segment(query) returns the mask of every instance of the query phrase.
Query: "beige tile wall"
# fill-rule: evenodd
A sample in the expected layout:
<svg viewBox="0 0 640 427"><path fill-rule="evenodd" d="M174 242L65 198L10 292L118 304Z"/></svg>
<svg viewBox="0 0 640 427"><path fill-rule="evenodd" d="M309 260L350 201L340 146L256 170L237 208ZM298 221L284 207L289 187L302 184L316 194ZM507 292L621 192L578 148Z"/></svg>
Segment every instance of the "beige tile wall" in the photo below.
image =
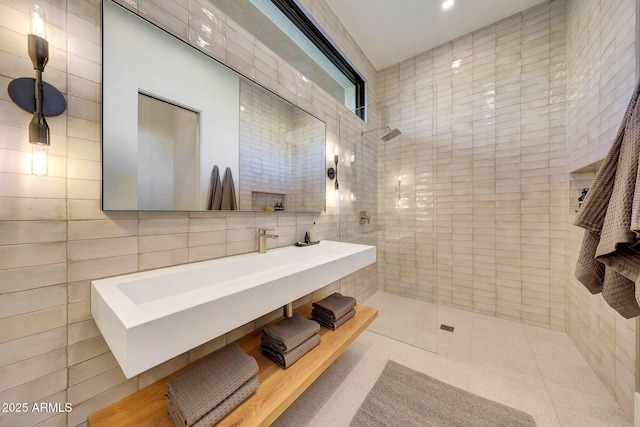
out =
<svg viewBox="0 0 640 427"><path fill-rule="evenodd" d="M48 119L52 134L49 177L37 178L30 174L30 149L27 139L27 125L31 117L9 100L6 89L0 90L0 402L72 402L72 413L0 414L0 425L85 426L87 416L274 318L277 311L131 379L125 379L90 315L90 280L100 277L226 256L256 250L256 227L274 227L280 238L269 243L277 247L299 241L315 220L320 239L339 239L339 227L357 228L357 220L351 216L342 218L338 200L328 200L326 214L308 214L144 212L103 212L100 208L101 178L101 134L100 130L101 60L100 0L54 0L42 2L47 14L51 57L44 76L67 96L68 109L62 116ZM270 51L267 47L203 0L122 0L123 4L184 39L190 40L214 57L326 121L328 146L338 143L339 117L346 109ZM12 78L34 75L26 50L29 2L19 0L0 0L0 84L4 89ZM375 70L322 1L302 1L314 17L327 32L346 53L370 83L370 98L375 100ZM361 300L377 287L376 268L369 268L344 280L344 288ZM376 187L376 169L362 168L358 177ZM211 33L198 32L204 22L212 28ZM373 150L366 160L376 157Z"/></svg>
<svg viewBox="0 0 640 427"><path fill-rule="evenodd" d="M379 213L387 217L379 248L385 262L379 264L380 286L393 293L411 295L464 309L559 330L565 330L564 205L566 201L566 178L564 173L565 133L564 101L565 57L565 1L554 1L528 10L379 72L380 119L404 131L399 141L392 140L381 150L379 160ZM398 169L402 179L400 209L395 206ZM427 231L436 226L436 239L429 240ZM431 114L435 114L435 131L431 127ZM430 182L435 174L435 188ZM435 224L429 222L435 213Z"/></svg>
<svg viewBox="0 0 640 427"><path fill-rule="evenodd" d="M594 369L604 381L628 416L633 418L633 393L635 386L635 363L636 357L635 320L626 320L609 307L600 295L591 295L575 278L573 273L583 235L582 229L571 225L581 189L589 186L595 174L596 163L606 155L618 130L636 81L636 4L635 0L595 1L573 1L569 3L567 14L567 131L566 166L571 178L567 219L567 293L568 297L567 332Z"/></svg>
<svg viewBox="0 0 640 427"><path fill-rule="evenodd" d="M571 0L566 14L567 68L566 148L564 128L565 4L562 0L540 6L380 72L377 82L375 70L323 1L300 1L369 81L370 115L404 131L401 148L360 136L360 131L373 127L362 123L257 40L203 0L121 0L130 7L327 122L327 165L332 163L331 147L340 142L340 195L327 201L327 214L272 215L264 214L105 212L100 211L100 0L53 0L45 3L52 54L44 77L64 92L70 104L64 115L49 120L52 131L50 176L42 178L31 177L26 130L29 116L14 105L3 90L0 99L0 402L73 402L72 414L11 414L0 417L0 425L82 425L89 414L225 344L236 336L273 318L273 314L182 355L129 381L125 379L90 316L89 285L92 278L218 257L255 250L255 227L278 227L278 246L298 240L315 220L321 238L380 244L382 262L342 281L340 290L363 298L388 280L391 290L426 299L435 289L440 303L561 330L566 329L630 415L635 361L634 324L616 317L600 299L590 296L571 279L580 231L569 226L576 190L593 175L575 175L570 188L566 173L603 157L633 84L629 53L635 19L633 0L616 0L614 8L599 2ZM0 83L5 87L12 78L33 75L26 52L27 4L19 0L0 0ZM405 216L395 211L396 166L402 169L407 200L422 200L427 205L406 206ZM425 100L409 96L427 87L435 94L437 130L422 122ZM414 236L398 245L385 238L385 229ZM371 224L358 224L360 209L371 215ZM213 29L210 33L197 30L204 21ZM436 176L435 197L427 190ZM435 225L437 233L429 240L428 230ZM201 5L209 9L211 18L202 13Z"/></svg>
<svg viewBox="0 0 640 427"><path fill-rule="evenodd" d="M567 171L572 172L592 164L604 158L617 131L636 82L636 2L631 0L595 1L573 0L569 2L569 12L567 21Z"/></svg>

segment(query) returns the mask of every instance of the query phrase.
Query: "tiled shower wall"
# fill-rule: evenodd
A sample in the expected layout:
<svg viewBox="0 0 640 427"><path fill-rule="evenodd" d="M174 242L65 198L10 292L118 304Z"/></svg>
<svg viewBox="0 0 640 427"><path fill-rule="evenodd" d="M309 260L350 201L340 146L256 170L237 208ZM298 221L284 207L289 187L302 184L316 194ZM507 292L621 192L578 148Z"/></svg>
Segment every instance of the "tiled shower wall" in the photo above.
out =
<svg viewBox="0 0 640 427"><path fill-rule="evenodd" d="M566 171L570 174L569 207L567 211L567 332L592 366L614 394L618 402L629 417L633 417L633 394L635 386L635 361L636 357L635 320L625 319L608 306L601 295L591 295L575 278L573 274L584 230L572 225L581 188L589 187L595 175L596 163L605 157L616 135L636 82L636 0L618 0L596 1L572 0L568 2L567 19L567 126Z"/></svg>
<svg viewBox="0 0 640 427"><path fill-rule="evenodd" d="M429 248L416 249L412 242L398 245L393 232L381 237L383 250L400 251L379 264L380 287L395 293L420 293L428 300L435 281L437 303L558 330L565 330L565 288L564 219L567 201L567 179L564 168L565 144L565 1L545 3L381 71L378 78L378 96L382 120L389 120L391 127L407 128L410 132L389 143L379 154L379 212L388 212L390 201L396 198L394 169L387 166L398 162L403 182L403 191L418 194L430 172L435 175L435 193L414 213L428 220L430 211L427 202L435 203L435 239ZM394 273L403 270L407 259L416 264L434 265L434 270L417 273L425 280L416 290L411 287L416 278ZM436 129L432 136L413 138L413 131L435 112ZM401 236L421 233L420 222L402 221L402 206L398 228ZM430 95L435 93L435 105L429 112Z"/></svg>
<svg viewBox="0 0 640 427"><path fill-rule="evenodd" d="M0 414L0 425L83 426L88 415L225 344L272 317L260 319L132 379L125 379L90 315L90 281L95 278L257 250L256 227L274 227L281 238L269 244L288 245L301 238L315 220L321 239L338 239L338 201L330 199L324 214L299 214L148 212L104 212L100 210L101 172L100 98L101 94L101 5L99 0L55 0L42 2L47 14L51 57L43 78L64 92L69 105L64 115L48 118L52 136L49 177L38 178L30 175L30 147L27 141L27 125L31 117L11 102L5 89L12 78L34 75L26 50L29 2L18 0L0 0L0 205L0 402L71 402L74 408L71 413ZM328 144L337 144L339 116L346 110L330 96L302 76L253 37L203 0L123 0L124 4L186 40L197 35L197 29L205 18L202 7L214 12L207 22L213 30L205 45L209 54L326 121ZM376 100L375 70L322 1L301 1L369 82L369 99ZM375 267L345 279L345 285L359 299L377 287ZM339 223L345 230L358 228L357 218L349 217ZM376 173L362 168L362 178L375 187Z"/></svg>

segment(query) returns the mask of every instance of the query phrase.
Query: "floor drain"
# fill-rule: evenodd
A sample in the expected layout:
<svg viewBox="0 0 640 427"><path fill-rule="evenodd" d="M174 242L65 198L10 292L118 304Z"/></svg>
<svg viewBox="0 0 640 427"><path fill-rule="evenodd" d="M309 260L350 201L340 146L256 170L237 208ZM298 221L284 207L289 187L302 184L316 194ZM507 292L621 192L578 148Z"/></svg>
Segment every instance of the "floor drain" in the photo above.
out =
<svg viewBox="0 0 640 427"><path fill-rule="evenodd" d="M454 327L443 324L441 324L440 327L440 329L450 332L454 332Z"/></svg>

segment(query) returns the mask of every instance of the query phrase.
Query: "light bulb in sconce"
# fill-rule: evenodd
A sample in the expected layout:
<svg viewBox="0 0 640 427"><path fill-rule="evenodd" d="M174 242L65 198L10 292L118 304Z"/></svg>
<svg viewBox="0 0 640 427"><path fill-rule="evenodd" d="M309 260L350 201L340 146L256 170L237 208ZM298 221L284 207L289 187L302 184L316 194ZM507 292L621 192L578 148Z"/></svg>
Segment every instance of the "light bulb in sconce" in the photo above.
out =
<svg viewBox="0 0 640 427"><path fill-rule="evenodd" d="M31 21L30 33L46 40L46 16L43 8L36 4L35 4L30 7Z"/></svg>
<svg viewBox="0 0 640 427"><path fill-rule="evenodd" d="M40 144L32 144L32 174L38 176L48 176L48 145Z"/></svg>
<svg viewBox="0 0 640 427"><path fill-rule="evenodd" d="M351 162L355 162L355 153L352 153L350 157L350 160Z"/></svg>
<svg viewBox="0 0 640 427"><path fill-rule="evenodd" d="M356 197L353 192L352 194L351 192L350 196L350 200L352 201L356 201Z"/></svg>
<svg viewBox="0 0 640 427"><path fill-rule="evenodd" d="M41 113L35 112L29 126L29 141L32 148L32 174L38 176L44 176L48 175L48 148L50 144L49 136L50 138L49 128L44 115Z"/></svg>
<svg viewBox="0 0 640 427"><path fill-rule="evenodd" d="M334 199L337 200L339 199L340 195L338 190L337 190L335 191L334 192Z"/></svg>
<svg viewBox="0 0 640 427"><path fill-rule="evenodd" d="M336 156L339 154L339 146L337 145L334 146L333 154Z"/></svg>

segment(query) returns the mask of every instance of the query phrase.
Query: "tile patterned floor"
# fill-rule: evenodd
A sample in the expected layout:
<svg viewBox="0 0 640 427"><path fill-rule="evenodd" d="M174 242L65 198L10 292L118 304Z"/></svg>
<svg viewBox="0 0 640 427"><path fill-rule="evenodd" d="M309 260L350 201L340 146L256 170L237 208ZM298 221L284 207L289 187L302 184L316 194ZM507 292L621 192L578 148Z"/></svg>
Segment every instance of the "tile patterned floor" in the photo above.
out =
<svg viewBox="0 0 640 427"><path fill-rule="evenodd" d="M371 328L379 332L365 331L338 359L273 425L281 427L334 427L347 426L377 379L388 359L392 360L460 388L534 415L538 427L555 426L632 426L631 421L625 416L608 391L570 340L566 334L446 307L420 303L432 313L421 312L414 301L378 292L363 304L378 307L380 314ZM399 330L400 326L393 324L395 318L403 327L411 323L417 330L410 332L405 330L404 343L381 334ZM444 323L455 327L454 333L435 330L436 324ZM437 335L437 353L425 350L434 346L434 329ZM412 320L408 313L416 317Z"/></svg>

